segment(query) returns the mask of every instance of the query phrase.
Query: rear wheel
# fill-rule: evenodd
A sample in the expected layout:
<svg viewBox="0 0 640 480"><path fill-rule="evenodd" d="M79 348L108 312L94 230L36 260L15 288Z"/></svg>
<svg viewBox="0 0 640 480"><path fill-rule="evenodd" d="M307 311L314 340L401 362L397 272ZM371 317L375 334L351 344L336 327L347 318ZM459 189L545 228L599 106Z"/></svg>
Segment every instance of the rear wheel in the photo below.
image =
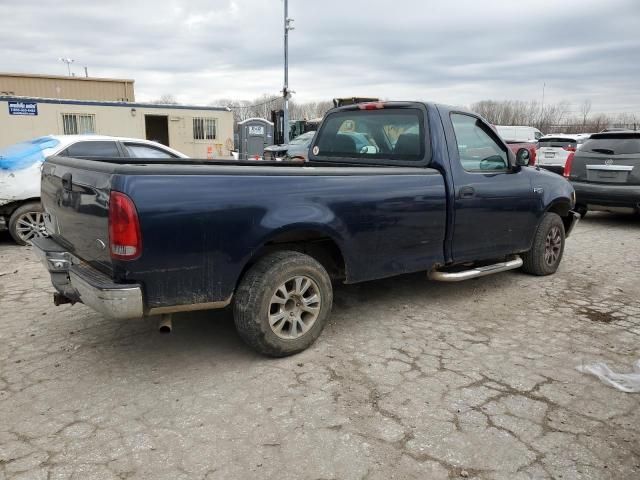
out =
<svg viewBox="0 0 640 480"><path fill-rule="evenodd" d="M565 240L565 232L564 225L560 216L551 212L545 214L537 229L532 246L531 250L523 254L523 271L535 275L543 276L555 273L559 265L563 255Z"/></svg>
<svg viewBox="0 0 640 480"><path fill-rule="evenodd" d="M14 240L20 245L28 245L34 238L39 237L48 236L45 227L42 205L38 202L29 202L16 209L11 216L9 222L9 231Z"/></svg>
<svg viewBox="0 0 640 480"><path fill-rule="evenodd" d="M280 357L297 353L307 348L317 339L324 327L332 307L333 296L330 278L323 266L313 258L307 255L292 251L282 251L266 255L250 268L242 279L236 292L234 304L234 318L237 330L244 341L260 353L271 356Z"/></svg>

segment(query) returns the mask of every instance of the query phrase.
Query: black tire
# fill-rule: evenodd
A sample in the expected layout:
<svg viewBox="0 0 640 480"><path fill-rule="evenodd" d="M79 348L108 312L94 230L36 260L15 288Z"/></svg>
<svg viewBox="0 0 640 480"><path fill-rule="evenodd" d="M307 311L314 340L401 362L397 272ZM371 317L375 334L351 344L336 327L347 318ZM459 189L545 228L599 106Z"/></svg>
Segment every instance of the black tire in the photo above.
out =
<svg viewBox="0 0 640 480"><path fill-rule="evenodd" d="M574 209L575 212L577 213L583 218L587 215L588 209L586 205L576 205Z"/></svg>
<svg viewBox="0 0 640 480"><path fill-rule="evenodd" d="M260 259L246 272L237 289L234 301L234 319L237 330L242 339L255 350L268 356L279 357L291 355L304 350L314 343L324 328L332 307L333 295L330 277L324 267L312 257L295 251L279 251L267 255ZM320 297L317 315L306 331L296 338L281 338L270 325L270 318L284 313L290 300L275 312L271 311L277 304L271 302L281 285L288 291L287 285L301 277L312 280L306 291L311 290ZM294 321L285 316L281 324L277 322L273 323L280 326L280 335L292 334L296 334L299 323L293 326ZM300 316L309 314L301 311ZM281 325L289 325L288 330ZM296 308L293 304L290 308Z"/></svg>
<svg viewBox="0 0 640 480"><path fill-rule="evenodd" d="M9 220L8 228L11 235L15 242L19 245L26 245L30 243L29 239L25 239L18 230L19 219L26 214L33 214L34 219L37 215L40 219L42 217L43 209L40 202L28 202L17 208L12 214ZM41 231L33 236L32 238L39 236L43 236L44 222L41 225Z"/></svg>
<svg viewBox="0 0 640 480"><path fill-rule="evenodd" d="M522 255L523 263L522 270L527 273L540 276L550 275L556 272L562 258L565 244L565 232L564 225L560 216L554 213L545 213L536 231L531 250Z"/></svg>

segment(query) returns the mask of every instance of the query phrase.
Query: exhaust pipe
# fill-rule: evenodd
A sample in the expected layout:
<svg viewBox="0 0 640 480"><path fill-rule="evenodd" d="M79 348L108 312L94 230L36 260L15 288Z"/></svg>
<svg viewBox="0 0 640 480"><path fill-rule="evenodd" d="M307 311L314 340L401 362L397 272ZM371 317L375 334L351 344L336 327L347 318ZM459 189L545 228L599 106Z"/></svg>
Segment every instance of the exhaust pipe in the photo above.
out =
<svg viewBox="0 0 640 480"><path fill-rule="evenodd" d="M172 329L172 314L162 314L161 317L158 328L160 333L162 333L166 334L171 333Z"/></svg>
<svg viewBox="0 0 640 480"><path fill-rule="evenodd" d="M77 303L73 300L60 293L57 292L53 294L53 301L55 306L59 306L65 304L73 304Z"/></svg>

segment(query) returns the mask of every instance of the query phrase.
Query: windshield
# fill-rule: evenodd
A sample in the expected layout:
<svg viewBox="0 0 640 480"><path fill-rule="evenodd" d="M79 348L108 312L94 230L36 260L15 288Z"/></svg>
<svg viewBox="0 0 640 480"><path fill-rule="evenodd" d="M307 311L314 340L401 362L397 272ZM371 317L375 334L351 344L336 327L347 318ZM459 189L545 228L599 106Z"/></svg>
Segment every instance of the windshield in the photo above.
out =
<svg viewBox="0 0 640 480"><path fill-rule="evenodd" d="M581 151L606 154L607 155L640 154L640 134L634 135L617 135L613 134L611 135L601 136L596 138L592 138L586 141L581 148Z"/></svg>
<svg viewBox="0 0 640 480"><path fill-rule="evenodd" d="M315 131L311 131L305 133L298 136L289 142L292 145L304 144L308 144L312 141L314 134L315 136Z"/></svg>
<svg viewBox="0 0 640 480"><path fill-rule="evenodd" d="M0 150L0 170L19 170L30 166L35 163L44 161L44 157L43 150L57 146L61 142L51 137L39 137L28 141L17 143Z"/></svg>

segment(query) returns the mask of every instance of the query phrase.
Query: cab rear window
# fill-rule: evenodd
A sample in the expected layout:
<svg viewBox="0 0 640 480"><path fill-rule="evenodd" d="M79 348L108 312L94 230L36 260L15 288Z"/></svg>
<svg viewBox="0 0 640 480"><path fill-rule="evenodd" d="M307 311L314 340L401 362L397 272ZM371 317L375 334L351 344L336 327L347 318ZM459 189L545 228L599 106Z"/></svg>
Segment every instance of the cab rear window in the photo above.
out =
<svg viewBox="0 0 640 480"><path fill-rule="evenodd" d="M425 158L424 123L422 112L418 109L404 108L389 110L382 109L372 110L353 110L339 111L329 115L325 121L318 135L318 139L313 150L315 156L334 158L345 158L365 161L369 160L402 161L416 162Z"/></svg>

